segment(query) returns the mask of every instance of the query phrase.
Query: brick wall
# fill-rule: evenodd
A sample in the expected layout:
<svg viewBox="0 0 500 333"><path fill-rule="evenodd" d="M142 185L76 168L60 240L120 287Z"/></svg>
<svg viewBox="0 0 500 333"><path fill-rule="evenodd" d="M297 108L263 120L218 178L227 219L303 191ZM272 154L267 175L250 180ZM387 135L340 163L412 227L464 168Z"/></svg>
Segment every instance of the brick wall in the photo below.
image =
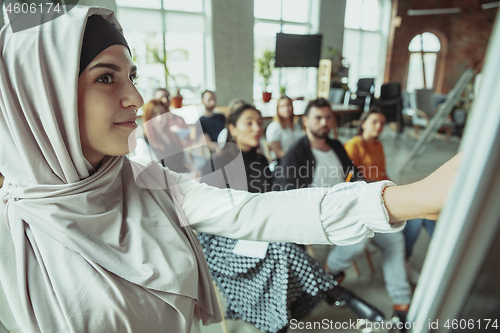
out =
<svg viewBox="0 0 500 333"><path fill-rule="evenodd" d="M444 55L441 85L435 83L435 87L440 92L446 93L451 90L466 67L481 61L484 57L497 11L496 9L483 10L480 4L490 2L492 0L399 0L398 9L398 14L402 19L401 26L395 29L393 53L390 70L390 81L401 82L405 88L407 78L409 57L408 46L414 36L423 32L432 32L440 38ZM407 16L408 9L421 9L452 8L457 6L462 9L461 13L455 14L416 16Z"/></svg>

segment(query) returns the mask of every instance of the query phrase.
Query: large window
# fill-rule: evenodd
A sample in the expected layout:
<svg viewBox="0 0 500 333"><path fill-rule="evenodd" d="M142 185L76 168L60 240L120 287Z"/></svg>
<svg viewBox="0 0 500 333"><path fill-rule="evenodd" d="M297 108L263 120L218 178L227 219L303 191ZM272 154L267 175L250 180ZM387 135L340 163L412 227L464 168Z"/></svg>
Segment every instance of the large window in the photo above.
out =
<svg viewBox="0 0 500 333"><path fill-rule="evenodd" d="M346 60L349 66L348 86L355 91L359 78L375 78L376 86L380 87L383 82L388 33L389 29L391 4L390 0L347 0L344 27L343 56Z"/></svg>
<svg viewBox="0 0 500 333"><path fill-rule="evenodd" d="M416 89L425 88L432 89L436 70L437 59L437 55L441 48L439 40L434 34L427 32L414 37L410 43L408 48L410 52L409 68L407 86L407 91L412 91Z"/></svg>
<svg viewBox="0 0 500 333"><path fill-rule="evenodd" d="M256 58L261 57L266 50L274 51L276 44L276 33L280 32L296 34L307 34L318 33L317 21L319 4L318 0L254 0L254 14L255 18L254 33L254 54ZM275 97L279 96L280 87L285 87L287 96L294 97L314 97L316 93L317 68L274 68L271 82L267 89ZM263 80L255 70L254 79L254 99L258 100L262 99L263 84Z"/></svg>
<svg viewBox="0 0 500 333"><path fill-rule="evenodd" d="M195 103L200 101L200 95L207 85L206 78L206 70L205 61L206 57L207 19L204 9L208 0L186 0L182 1L166 0L117 0L118 9L117 13L125 34L133 53L134 59L139 69L138 88L146 100L151 98L155 89L167 86L173 95L179 90L186 103ZM166 56L167 75L163 63Z"/></svg>

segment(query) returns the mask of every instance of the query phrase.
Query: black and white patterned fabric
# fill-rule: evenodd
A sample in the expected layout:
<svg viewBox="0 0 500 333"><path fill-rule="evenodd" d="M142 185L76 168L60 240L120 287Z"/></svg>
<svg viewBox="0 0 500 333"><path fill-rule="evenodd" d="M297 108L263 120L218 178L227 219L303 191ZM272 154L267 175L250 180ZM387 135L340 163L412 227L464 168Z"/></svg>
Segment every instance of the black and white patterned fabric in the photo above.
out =
<svg viewBox="0 0 500 333"><path fill-rule="evenodd" d="M289 243L270 243L265 259L251 258L237 255L232 252L237 240L207 234L199 233L198 237L204 250L211 273L219 289L224 296L227 302L225 317L232 319L241 319L254 325L261 330L269 332L276 332L288 324L291 318L299 320L311 314L321 303L326 297L325 292L336 285L333 276L325 272L321 264L306 253L300 245Z"/></svg>
<svg viewBox="0 0 500 333"><path fill-rule="evenodd" d="M232 252L237 240L199 232L198 237L202 246L212 275L216 284L227 301L225 318L245 320L261 330L274 333L286 326L291 319L299 320L311 314L321 303L326 297L325 291L333 288L337 283L332 276L324 271L323 265L308 255L302 246L290 243L269 243L265 259L253 258L237 255ZM253 185L248 187L248 191L254 193L270 191L272 181L272 176L269 170L267 159L253 148L250 152L242 152L246 173L247 183ZM222 153L226 158L235 154L229 150ZM221 158L213 164L221 165ZM212 170L208 168L203 174L208 174Z"/></svg>

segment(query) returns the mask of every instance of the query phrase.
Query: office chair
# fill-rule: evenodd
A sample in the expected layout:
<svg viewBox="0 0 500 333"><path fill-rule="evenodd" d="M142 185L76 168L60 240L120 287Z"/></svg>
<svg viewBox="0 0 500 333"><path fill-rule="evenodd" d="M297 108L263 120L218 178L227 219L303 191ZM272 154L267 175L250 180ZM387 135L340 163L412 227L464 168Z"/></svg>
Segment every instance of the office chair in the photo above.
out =
<svg viewBox="0 0 500 333"><path fill-rule="evenodd" d="M373 95L375 89L374 82L374 78L362 78L358 80L357 89L355 93L356 95L354 99L352 97L349 101L349 105L356 105L360 107L361 112L368 110L372 101Z"/></svg>
<svg viewBox="0 0 500 333"><path fill-rule="evenodd" d="M360 118L362 113L368 110L372 102L373 98L373 94L375 89L374 82L374 78L362 78L358 80L356 93L350 95L349 101L349 105L355 105L359 107L359 112L350 114L345 116L342 122L341 126L345 126L348 122L350 124L349 127L352 125L356 126L355 122Z"/></svg>
<svg viewBox="0 0 500 333"><path fill-rule="evenodd" d="M387 122L395 122L397 126L397 130L398 136L403 132L404 125L402 115L402 98L401 85L396 82L393 82L382 85L381 90L380 98L375 101L374 105L378 107L382 112L386 116Z"/></svg>

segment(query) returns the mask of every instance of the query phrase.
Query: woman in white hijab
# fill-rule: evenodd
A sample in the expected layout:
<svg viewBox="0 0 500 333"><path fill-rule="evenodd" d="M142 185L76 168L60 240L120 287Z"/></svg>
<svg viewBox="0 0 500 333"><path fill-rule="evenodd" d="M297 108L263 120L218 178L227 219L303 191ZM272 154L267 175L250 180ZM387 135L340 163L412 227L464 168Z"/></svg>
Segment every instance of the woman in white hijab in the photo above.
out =
<svg viewBox="0 0 500 333"><path fill-rule="evenodd" d="M452 180L457 161L450 163L427 180L408 187L389 187L391 183L345 184L329 189L309 189L260 195L210 187L183 180L175 174L154 165L147 168L130 162L124 155L128 152L128 139L135 127L136 110L144 103L133 83L136 71L125 40L110 31L109 26L121 29L112 12L105 9L78 6L58 18L25 31L13 33L8 25L0 31L0 171L6 178L0 193L0 332L196 332L199 320L208 325L221 319L208 269L200 246L189 225L201 231L227 237L279 242L348 244L377 233L401 230L388 222L438 214ZM440 181L440 191L425 189L436 180ZM425 194L416 198L414 192Z"/></svg>

